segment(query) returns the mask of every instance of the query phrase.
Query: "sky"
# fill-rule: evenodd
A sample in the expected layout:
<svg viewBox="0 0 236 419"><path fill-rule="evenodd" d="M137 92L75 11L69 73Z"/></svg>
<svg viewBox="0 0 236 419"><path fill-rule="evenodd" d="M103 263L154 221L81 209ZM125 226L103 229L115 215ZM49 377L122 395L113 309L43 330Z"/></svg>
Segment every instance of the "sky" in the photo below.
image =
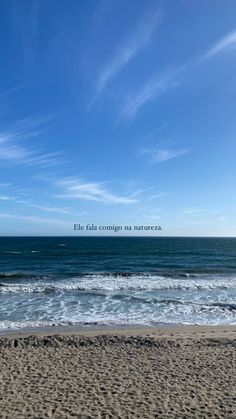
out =
<svg viewBox="0 0 236 419"><path fill-rule="evenodd" d="M49 0L1 0L0 7L0 235L82 235L73 229L74 224L115 225L161 225L163 230L151 234L166 236L236 236L236 124L236 0L145 0Z"/></svg>

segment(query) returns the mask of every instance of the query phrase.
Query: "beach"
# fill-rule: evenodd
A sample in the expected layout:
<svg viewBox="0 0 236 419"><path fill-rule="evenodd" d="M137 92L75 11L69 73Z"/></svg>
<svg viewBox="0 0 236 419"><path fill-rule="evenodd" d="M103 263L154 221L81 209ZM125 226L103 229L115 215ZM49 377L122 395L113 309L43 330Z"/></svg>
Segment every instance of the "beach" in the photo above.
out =
<svg viewBox="0 0 236 419"><path fill-rule="evenodd" d="M236 304L236 239L200 238L187 238L77 237L43 237L15 238L0 238L0 369L0 418L10 419L51 418L59 419L82 418L119 418L123 419L168 418L172 419L186 418L236 418Z"/></svg>
<svg viewBox="0 0 236 419"><path fill-rule="evenodd" d="M0 382L0 418L31 418L188 418L236 418L236 376L235 372L236 336L236 326L178 326L176 327L142 328L84 328L59 331L55 327L38 331L5 334L0 337L0 357L1 361Z"/></svg>

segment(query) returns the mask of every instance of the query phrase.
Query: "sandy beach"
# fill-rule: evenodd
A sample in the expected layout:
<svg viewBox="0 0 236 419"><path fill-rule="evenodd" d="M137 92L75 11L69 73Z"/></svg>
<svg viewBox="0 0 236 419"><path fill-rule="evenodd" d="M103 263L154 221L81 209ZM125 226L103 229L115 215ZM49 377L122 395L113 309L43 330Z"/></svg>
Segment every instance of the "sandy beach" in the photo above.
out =
<svg viewBox="0 0 236 419"><path fill-rule="evenodd" d="M12 419L29 418L183 418L236 418L236 373L235 369L236 339L236 326L224 327L204 327L192 326L184 326L153 329L88 329L72 330L60 332L52 329L35 333L26 333L10 334L0 337L0 356L1 360L0 381L0 417Z"/></svg>

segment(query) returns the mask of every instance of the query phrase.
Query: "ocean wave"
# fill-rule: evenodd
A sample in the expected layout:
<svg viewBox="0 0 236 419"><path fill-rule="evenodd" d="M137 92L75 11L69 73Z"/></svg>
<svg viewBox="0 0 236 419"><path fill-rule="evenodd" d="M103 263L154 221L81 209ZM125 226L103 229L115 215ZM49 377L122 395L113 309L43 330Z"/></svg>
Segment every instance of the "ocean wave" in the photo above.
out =
<svg viewBox="0 0 236 419"><path fill-rule="evenodd" d="M78 272L59 270L61 271L53 270L49 272L21 271L10 271L0 272L0 280L4 279L5 281L13 279L36 280L44 280L45 278L53 280L61 279L76 278L80 279L83 278L94 278L105 279L109 278L113 279L116 278L120 279L125 278L132 279L139 278L152 278L181 279L210 279L208 280L224 278L236 279L236 272L220 272L217 270L203 269L205 270L197 269L199 270L193 269L188 271L172 270L161 270L145 272L147 271L124 271ZM35 252L39 251L32 251Z"/></svg>
<svg viewBox="0 0 236 419"><path fill-rule="evenodd" d="M108 291L125 290L133 291L158 290L210 290L219 289L223 290L232 289L236 289L236 277L229 277L221 278L211 277L203 278L203 277L179 279L170 277L156 276L147 277L139 275L140 276L133 276L129 278L115 277L106 277L94 276L90 278L83 277L77 285L77 290L104 290ZM66 288L70 287L74 288L75 284L71 285L67 284Z"/></svg>
<svg viewBox="0 0 236 419"><path fill-rule="evenodd" d="M135 326L141 326L148 327L153 326L157 327L171 325L212 325L236 325L236 309L234 304L225 304L223 308L221 304L200 305L196 304L184 304L173 310L172 306L165 305L164 309L156 311L151 308L147 311L142 308L139 312L129 311L107 311L103 309L84 313L81 312L76 315L70 312L62 314L57 312L51 313L51 319L34 319L26 318L17 320L5 319L0 321L0 331L25 329L32 329L52 327L66 327L67 329L71 327L112 327Z"/></svg>
<svg viewBox="0 0 236 419"><path fill-rule="evenodd" d="M20 272L0 272L0 280L4 280L4 282L8 281L17 280L15 279L22 280L39 280L52 279L52 277L51 275L41 274L35 273L37 274L25 272L18 271Z"/></svg>
<svg viewBox="0 0 236 419"><path fill-rule="evenodd" d="M18 321L14 321L6 320L0 321L0 331L4 332L5 331L15 330L22 329L30 329L58 327L66 328L71 327L92 327L96 326L103 327L107 327L130 326L140 326L132 321L127 320L123 320L122 322L118 319L108 320L110 319L103 319L93 320L89 319L87 320L83 320L79 321L73 320L66 320L62 321L56 320L48 321L40 320L30 321L32 320Z"/></svg>
<svg viewBox="0 0 236 419"><path fill-rule="evenodd" d="M5 253L14 254L21 254L24 252L20 251L5 251Z"/></svg>
<svg viewBox="0 0 236 419"><path fill-rule="evenodd" d="M76 277L65 280L53 280L49 277L42 276L39 281L37 277L30 277L31 281L19 281L23 278L16 272L10 282L6 281L1 281L0 286L0 293L42 293L65 292L96 292L137 291L151 291L166 290L187 291L236 290L236 277L214 277L200 277L180 279L157 276L148 276L138 275L130 277L110 276L105 276L97 275ZM16 282L12 279L20 279ZM7 277L1 278L6 279Z"/></svg>

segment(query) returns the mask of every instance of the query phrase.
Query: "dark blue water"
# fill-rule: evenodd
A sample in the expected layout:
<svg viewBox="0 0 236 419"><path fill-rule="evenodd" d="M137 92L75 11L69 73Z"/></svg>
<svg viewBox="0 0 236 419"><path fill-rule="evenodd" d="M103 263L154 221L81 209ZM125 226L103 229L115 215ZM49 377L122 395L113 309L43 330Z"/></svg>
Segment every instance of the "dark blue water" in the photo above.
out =
<svg viewBox="0 0 236 419"><path fill-rule="evenodd" d="M236 238L173 238L157 237L153 238L135 237L69 237L7 238L1 237L0 242L0 329L44 326L45 325L73 325L91 324L112 325L131 324L156 325L161 323L202 324L236 324Z"/></svg>

